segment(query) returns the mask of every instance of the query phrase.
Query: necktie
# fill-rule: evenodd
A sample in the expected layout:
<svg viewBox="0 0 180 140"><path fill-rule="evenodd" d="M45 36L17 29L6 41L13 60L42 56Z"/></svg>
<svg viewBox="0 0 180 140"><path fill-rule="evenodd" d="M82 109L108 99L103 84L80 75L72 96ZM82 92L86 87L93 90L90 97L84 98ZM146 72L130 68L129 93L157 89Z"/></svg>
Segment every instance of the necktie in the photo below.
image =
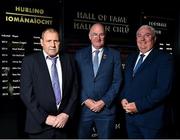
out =
<svg viewBox="0 0 180 140"><path fill-rule="evenodd" d="M94 76L96 76L98 68L99 62L98 56L99 52L99 50L96 50L95 53L93 63Z"/></svg>
<svg viewBox="0 0 180 140"><path fill-rule="evenodd" d="M56 65L57 57L53 57L55 58L50 58L52 62L51 69L51 79L54 92L56 100L56 104L58 105L61 101L61 93L59 81L58 76L57 69Z"/></svg>
<svg viewBox="0 0 180 140"><path fill-rule="evenodd" d="M135 74L140 66L143 62L143 57L146 55L142 54L141 54L139 59L133 71L133 76Z"/></svg>

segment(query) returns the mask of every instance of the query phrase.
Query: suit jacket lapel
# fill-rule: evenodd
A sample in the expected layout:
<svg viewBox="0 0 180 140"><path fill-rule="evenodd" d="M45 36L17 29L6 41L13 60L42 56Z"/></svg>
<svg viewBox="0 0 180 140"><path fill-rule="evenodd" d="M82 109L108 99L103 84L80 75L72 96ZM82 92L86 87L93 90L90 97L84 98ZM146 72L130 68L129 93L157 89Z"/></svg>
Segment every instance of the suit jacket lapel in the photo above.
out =
<svg viewBox="0 0 180 140"><path fill-rule="evenodd" d="M155 60L156 55L155 57L156 52L155 54L156 50L154 49L153 49L146 58L142 64L139 68L136 73L137 73L143 70L145 68L143 67L149 66L149 65L153 60L154 58Z"/></svg>
<svg viewBox="0 0 180 140"><path fill-rule="evenodd" d="M51 98L48 100L54 100L55 103L55 99L54 94L52 94L53 92L53 90L50 76L46 62L45 58L44 57L43 53L42 52L39 56L38 54L37 62L38 60L38 66L36 67L39 67L39 75L43 76L42 77L39 78L42 78L43 77L44 81L44 86L48 92L46 92L52 95L49 96L47 96Z"/></svg>
<svg viewBox="0 0 180 140"><path fill-rule="evenodd" d="M64 88L66 84L66 80L69 78L66 77L67 75L68 68L67 67L68 65L66 63L66 59L63 54L58 55L60 56L60 61L62 72L62 93L65 93L63 92L64 90ZM64 94L61 95L63 96Z"/></svg>
<svg viewBox="0 0 180 140"><path fill-rule="evenodd" d="M96 77L97 75L98 77L99 72L100 74L101 72L104 68L103 68L107 60L108 56L108 51L109 53L108 48L104 48L104 49L101 60L97 73Z"/></svg>
<svg viewBox="0 0 180 140"><path fill-rule="evenodd" d="M88 47L87 50L83 55L83 58L82 62L84 59L85 63L86 64L87 64L88 69L90 72L90 74L93 78L94 76L93 66L92 59L92 51L91 47Z"/></svg>
<svg viewBox="0 0 180 140"><path fill-rule="evenodd" d="M46 62L45 58L44 57L43 53L41 53L41 55L39 59L39 64L40 72L44 73L42 74L46 82L47 80L48 83L46 84L51 85L51 80L50 76Z"/></svg>
<svg viewBox="0 0 180 140"><path fill-rule="evenodd" d="M138 57L139 52L138 54L138 52L136 53L135 54L132 58L131 60L132 60L130 64L130 71L131 73L129 74L133 75L133 71L136 61ZM137 73L137 72L136 71L136 73Z"/></svg>

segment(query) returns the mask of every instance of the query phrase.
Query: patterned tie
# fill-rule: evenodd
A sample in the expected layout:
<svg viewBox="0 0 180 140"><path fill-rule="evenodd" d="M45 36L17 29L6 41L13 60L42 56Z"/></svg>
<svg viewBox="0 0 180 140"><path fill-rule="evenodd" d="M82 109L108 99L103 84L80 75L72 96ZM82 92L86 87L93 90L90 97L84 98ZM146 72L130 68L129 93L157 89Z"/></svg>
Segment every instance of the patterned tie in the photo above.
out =
<svg viewBox="0 0 180 140"><path fill-rule="evenodd" d="M98 69L99 62L98 58L99 50L96 50L95 52L94 61L93 59L93 64L94 76L96 76Z"/></svg>
<svg viewBox="0 0 180 140"><path fill-rule="evenodd" d="M133 74L134 76L140 66L143 62L143 57L146 55L142 54L141 54L139 59L133 71Z"/></svg>
<svg viewBox="0 0 180 140"><path fill-rule="evenodd" d="M52 62L51 69L51 79L54 92L56 100L56 104L58 105L61 101L61 93L59 81L57 70L56 64L57 58L58 57L53 57L55 58L50 58Z"/></svg>

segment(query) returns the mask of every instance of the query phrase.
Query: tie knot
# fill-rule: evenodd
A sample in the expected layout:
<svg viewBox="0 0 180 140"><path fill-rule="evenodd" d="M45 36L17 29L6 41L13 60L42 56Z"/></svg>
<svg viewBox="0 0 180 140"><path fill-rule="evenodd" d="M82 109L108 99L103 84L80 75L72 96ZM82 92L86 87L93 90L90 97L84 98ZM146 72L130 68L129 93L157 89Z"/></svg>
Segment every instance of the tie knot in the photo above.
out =
<svg viewBox="0 0 180 140"><path fill-rule="evenodd" d="M99 50L95 50L95 54L99 54L100 51Z"/></svg>
<svg viewBox="0 0 180 140"><path fill-rule="evenodd" d="M145 55L144 54L140 54L140 58L139 59L141 62L142 64L143 60L143 59Z"/></svg>
<svg viewBox="0 0 180 140"><path fill-rule="evenodd" d="M143 58L143 57L146 55L142 54L139 56Z"/></svg>
<svg viewBox="0 0 180 140"><path fill-rule="evenodd" d="M49 59L53 62L51 63L56 64L57 58L59 57L49 57Z"/></svg>

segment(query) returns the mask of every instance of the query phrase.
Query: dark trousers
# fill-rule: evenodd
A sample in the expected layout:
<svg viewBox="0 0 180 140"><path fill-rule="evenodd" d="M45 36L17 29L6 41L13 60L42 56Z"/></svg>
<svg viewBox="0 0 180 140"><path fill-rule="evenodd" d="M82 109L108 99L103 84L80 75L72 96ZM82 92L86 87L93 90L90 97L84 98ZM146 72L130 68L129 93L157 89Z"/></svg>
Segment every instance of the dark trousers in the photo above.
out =
<svg viewBox="0 0 180 140"><path fill-rule="evenodd" d="M135 123L126 123L127 132L129 140L130 139L163 139L167 138L167 131L166 133L165 129L158 129L148 128L145 126L136 125Z"/></svg>
<svg viewBox="0 0 180 140"><path fill-rule="evenodd" d="M97 132L97 137L100 139L108 139L113 138L113 136L115 132L114 128L115 124L115 123L114 119L94 119L92 120L86 120L80 121L79 129L78 133L78 137L81 139L88 139L92 138L92 127L94 124Z"/></svg>
<svg viewBox="0 0 180 140"><path fill-rule="evenodd" d="M32 139L67 139L67 133L65 129L48 129L50 130L46 130L42 132L33 134L28 134L29 138Z"/></svg>

